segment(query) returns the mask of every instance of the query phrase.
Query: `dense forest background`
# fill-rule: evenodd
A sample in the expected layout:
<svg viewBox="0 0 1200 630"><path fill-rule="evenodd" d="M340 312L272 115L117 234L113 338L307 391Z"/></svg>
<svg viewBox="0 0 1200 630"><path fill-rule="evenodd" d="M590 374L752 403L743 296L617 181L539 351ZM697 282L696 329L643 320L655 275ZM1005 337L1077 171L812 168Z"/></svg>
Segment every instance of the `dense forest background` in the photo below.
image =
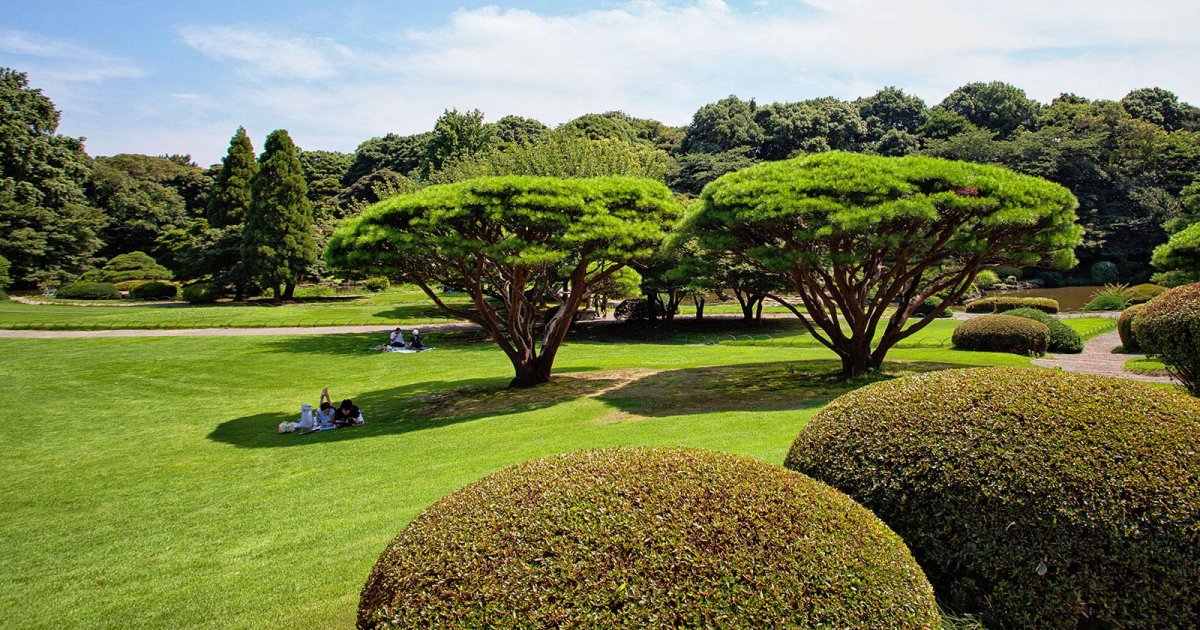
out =
<svg viewBox="0 0 1200 630"><path fill-rule="evenodd" d="M656 178L681 195L693 197L719 175L764 161L778 160L804 153L839 150L896 156L919 154L999 165L1061 183L1076 194L1086 232L1076 273L1082 277L1097 261L1115 262L1121 282L1140 282L1151 276L1150 252L1181 226L1192 222L1200 206L1200 110L1161 88L1136 89L1117 102L1064 94L1047 104L1030 99L1018 86L996 82L962 85L934 107L900 89L887 86L871 96L848 102L829 97L766 105L732 96L699 107L688 126L677 127L620 112L586 114L554 128L529 118L510 115L488 123L481 111L447 110L426 133L368 138L352 153L283 146L281 160L296 160L303 178L304 212L313 247L319 251L337 223L380 199L426 186L484 175L516 173L573 176L624 174ZM247 229L242 217L226 217L227 202L213 198L230 195L229 168L197 165L186 155L88 157L83 139L56 135L60 112L18 71L0 68L0 264L7 260L12 284L19 287L54 286L67 282L121 254L147 252L180 279L210 277L236 284ZM239 129L226 160L254 160L253 147ZM319 256L306 257L306 278L328 275ZM1048 271L1039 274L1049 284L1068 282L1072 278Z"/></svg>

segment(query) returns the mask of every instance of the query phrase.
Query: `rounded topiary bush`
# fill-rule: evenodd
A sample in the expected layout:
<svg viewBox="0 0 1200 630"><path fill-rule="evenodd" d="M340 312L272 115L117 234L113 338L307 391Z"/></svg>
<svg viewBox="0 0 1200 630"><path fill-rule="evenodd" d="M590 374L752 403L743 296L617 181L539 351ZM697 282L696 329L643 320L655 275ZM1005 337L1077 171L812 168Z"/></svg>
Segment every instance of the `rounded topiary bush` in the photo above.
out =
<svg viewBox="0 0 1200 630"><path fill-rule="evenodd" d="M55 296L62 299L83 300L91 300L120 299L120 294L114 284L104 282L75 282L59 288L56 292Z"/></svg>
<svg viewBox="0 0 1200 630"><path fill-rule="evenodd" d="M1022 308L1004 312L1005 315L1033 320L1046 325L1049 330L1049 339L1047 350L1051 352L1074 354L1083 353L1084 343L1080 334L1056 316L1031 308Z"/></svg>
<svg viewBox="0 0 1200 630"><path fill-rule="evenodd" d="M385 277L379 276L366 279L363 283L363 287L370 292L380 292L388 290L390 287L390 281Z"/></svg>
<svg viewBox="0 0 1200 630"><path fill-rule="evenodd" d="M1145 305L1143 304L1136 304L1125 309L1118 318L1117 323L1117 327L1123 350L1130 353L1137 353L1141 352L1141 348L1134 335L1132 326L1135 318Z"/></svg>
<svg viewBox="0 0 1200 630"><path fill-rule="evenodd" d="M358 627L752 627L939 628L939 614L931 587L903 543L874 516L838 491L775 465L707 450L640 448L584 451L553 456L504 469L441 499L412 521L386 548L362 590Z"/></svg>
<svg viewBox="0 0 1200 630"><path fill-rule="evenodd" d="M155 280L151 280L138 284L128 291L131 298L142 300L162 300L175 298L178 294L179 290L177 286L170 282Z"/></svg>
<svg viewBox="0 0 1200 630"><path fill-rule="evenodd" d="M1020 308L1033 308L1051 314L1056 314L1060 311L1058 301L1050 298L994 296L971 301L965 304L966 311L970 313L988 313L1003 312Z"/></svg>
<svg viewBox="0 0 1200 630"><path fill-rule="evenodd" d="M1149 283L1144 283L1133 286L1129 289L1128 296L1128 302L1131 304L1139 304L1147 302L1155 297L1168 290L1168 288L1157 284Z"/></svg>
<svg viewBox="0 0 1200 630"><path fill-rule="evenodd" d="M1027 368L984 368L929 373L870 385L839 397L815 416L792 446L785 465L841 489L878 515L904 538L950 609L982 615L989 626L1012 628L1195 628L1200 622L1200 403L1182 394L1127 380Z"/></svg>
<svg viewBox="0 0 1200 630"><path fill-rule="evenodd" d="M1115 264L1109 261L1100 261L1093 264L1090 269L1090 276L1093 283L1098 284L1114 284L1118 282L1119 278L1118 268Z"/></svg>
<svg viewBox="0 0 1200 630"><path fill-rule="evenodd" d="M219 288L214 284L206 282L193 283L183 287L181 294L182 299L193 304L204 304L216 302L220 294Z"/></svg>
<svg viewBox="0 0 1200 630"><path fill-rule="evenodd" d="M957 326L952 335L953 347L964 350L994 352L1005 352L1023 355L1044 354L1049 346L1050 330L1045 324L1029 319L1007 315L994 314L978 316L967 320Z"/></svg>
<svg viewBox="0 0 1200 630"><path fill-rule="evenodd" d="M126 292L130 291L135 287L148 281L145 280L130 280L128 281L116 282L114 285L118 291Z"/></svg>
<svg viewBox="0 0 1200 630"><path fill-rule="evenodd" d="M1138 344L1144 352L1159 355L1170 373L1181 382L1193 395L1200 396L1200 283L1194 283L1171 289L1145 304L1132 323L1132 331Z"/></svg>

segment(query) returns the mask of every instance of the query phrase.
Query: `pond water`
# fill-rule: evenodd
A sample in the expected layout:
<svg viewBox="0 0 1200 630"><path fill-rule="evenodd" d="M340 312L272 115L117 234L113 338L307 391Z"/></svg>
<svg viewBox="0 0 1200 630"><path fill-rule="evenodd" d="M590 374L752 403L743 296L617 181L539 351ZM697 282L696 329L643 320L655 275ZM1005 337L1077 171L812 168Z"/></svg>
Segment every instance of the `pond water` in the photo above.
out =
<svg viewBox="0 0 1200 630"><path fill-rule="evenodd" d="M1072 286L1068 287L1031 289L995 292L989 292L988 296L1043 297L1058 300L1061 312L1072 312L1081 311L1096 291L1104 287L1098 286Z"/></svg>

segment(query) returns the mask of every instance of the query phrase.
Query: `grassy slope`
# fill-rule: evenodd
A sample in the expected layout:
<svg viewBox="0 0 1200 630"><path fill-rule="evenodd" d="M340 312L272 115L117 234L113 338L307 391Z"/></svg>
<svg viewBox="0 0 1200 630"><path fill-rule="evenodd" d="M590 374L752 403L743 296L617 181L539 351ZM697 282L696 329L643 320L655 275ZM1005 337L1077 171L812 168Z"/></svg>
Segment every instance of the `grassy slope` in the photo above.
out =
<svg viewBox="0 0 1200 630"><path fill-rule="evenodd" d="M684 445L718 449L778 462L807 418L844 386L804 375L832 368L832 364L794 363L830 357L818 349L575 342L562 350L556 371L581 373L630 368L668 370L625 385L599 380L571 380L527 393L461 396L434 404L414 397L465 386L503 386L510 374L501 352L489 345L447 345L419 356L366 353L371 336L349 335L319 337L98 339L64 341L0 340L0 375L11 401L29 405L5 414L0 455L0 534L6 542L6 561L0 564L0 617L9 625L309 627L349 626L360 587L381 548L408 520L441 495L504 466L553 452L621 444ZM371 421L366 427L308 436L273 434L278 422L293 419L300 402L310 402L324 384L338 397L353 396ZM938 362L1027 364L1023 357L915 349L894 351L894 358ZM586 397L605 387L616 388L598 397Z"/></svg>

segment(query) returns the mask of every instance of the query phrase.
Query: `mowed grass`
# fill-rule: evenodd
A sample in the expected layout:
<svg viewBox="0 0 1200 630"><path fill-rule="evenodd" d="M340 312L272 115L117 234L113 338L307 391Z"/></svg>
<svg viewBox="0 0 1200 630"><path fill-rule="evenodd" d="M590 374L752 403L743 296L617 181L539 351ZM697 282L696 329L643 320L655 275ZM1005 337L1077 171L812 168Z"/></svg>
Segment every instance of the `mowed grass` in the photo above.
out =
<svg viewBox="0 0 1200 630"><path fill-rule="evenodd" d="M70 330L235 327L275 327L361 325L407 325L451 320L419 290L400 289L379 294L356 297L314 298L291 304L273 305L266 299L243 305L226 304L204 305L162 304L127 305L108 303L93 305L61 304L26 304L13 301L0 301L0 329ZM468 298L460 294L445 297L452 304L465 302Z"/></svg>
<svg viewBox="0 0 1200 630"><path fill-rule="evenodd" d="M5 561L0 564L0 616L5 626L330 627L351 626L362 582L384 545L419 511L456 488L506 466L555 452L618 445L692 446L726 451L779 463L799 430L830 399L867 381L846 384L830 376L836 365L824 349L577 342L563 347L552 385L518 392L503 391L511 369L497 347L467 340L431 339L437 350L415 355L371 353L372 335L243 338L148 338L57 340L0 340L0 373L10 400L0 451L0 534L5 542ZM335 398L353 397L365 411L368 425L308 436L274 434L278 422L295 419L300 403L313 402L322 386L329 386ZM890 373L977 364L1027 365L1027 359L1011 355L915 349L894 351Z"/></svg>

